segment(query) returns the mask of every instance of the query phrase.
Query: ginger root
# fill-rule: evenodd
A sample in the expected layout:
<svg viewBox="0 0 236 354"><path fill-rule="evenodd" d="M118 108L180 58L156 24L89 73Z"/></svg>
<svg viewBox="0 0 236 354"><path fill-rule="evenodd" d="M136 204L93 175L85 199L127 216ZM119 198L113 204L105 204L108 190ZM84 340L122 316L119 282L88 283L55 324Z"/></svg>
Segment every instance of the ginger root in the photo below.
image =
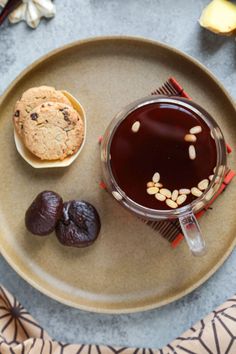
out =
<svg viewBox="0 0 236 354"><path fill-rule="evenodd" d="M215 33L226 35L232 35L236 29L236 5L227 0L213 0L203 11L201 16L199 20L200 25L205 28Z"/></svg>

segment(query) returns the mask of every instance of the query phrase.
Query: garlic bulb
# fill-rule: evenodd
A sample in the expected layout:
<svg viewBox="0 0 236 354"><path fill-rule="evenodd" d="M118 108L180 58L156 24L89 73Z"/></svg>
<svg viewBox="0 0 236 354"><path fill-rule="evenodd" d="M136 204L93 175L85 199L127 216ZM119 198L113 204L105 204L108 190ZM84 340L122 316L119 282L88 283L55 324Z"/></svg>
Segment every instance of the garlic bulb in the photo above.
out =
<svg viewBox="0 0 236 354"><path fill-rule="evenodd" d="M0 5L1 7L5 7L6 4L8 0L0 0Z"/></svg>
<svg viewBox="0 0 236 354"><path fill-rule="evenodd" d="M9 16L9 21L12 23L16 23L23 20L32 28L36 28L39 24L41 18L43 17L50 18L54 16L56 12L55 6L52 2L51 0L23 0L22 4L19 5ZM0 0L0 6L4 7L7 1L8 0Z"/></svg>

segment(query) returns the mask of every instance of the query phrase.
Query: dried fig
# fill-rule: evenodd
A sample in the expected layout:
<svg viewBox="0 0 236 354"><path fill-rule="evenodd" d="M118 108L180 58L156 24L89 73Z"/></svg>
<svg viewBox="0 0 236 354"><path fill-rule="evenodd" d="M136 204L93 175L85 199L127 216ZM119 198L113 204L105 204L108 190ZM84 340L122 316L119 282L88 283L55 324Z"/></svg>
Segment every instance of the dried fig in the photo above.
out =
<svg viewBox="0 0 236 354"><path fill-rule="evenodd" d="M87 202L83 201L74 200L64 203L63 208L62 216L58 223L56 227L56 235L58 239L63 245L75 247L86 247L92 244L96 239L99 233L101 227L100 218L98 213L94 206Z"/></svg>
<svg viewBox="0 0 236 354"><path fill-rule="evenodd" d="M61 197L57 193L50 191L44 191L37 196L32 203L26 212L25 217L25 224L27 229L33 234L42 236L50 234L55 228L56 224L61 216L63 207L63 201Z"/></svg>

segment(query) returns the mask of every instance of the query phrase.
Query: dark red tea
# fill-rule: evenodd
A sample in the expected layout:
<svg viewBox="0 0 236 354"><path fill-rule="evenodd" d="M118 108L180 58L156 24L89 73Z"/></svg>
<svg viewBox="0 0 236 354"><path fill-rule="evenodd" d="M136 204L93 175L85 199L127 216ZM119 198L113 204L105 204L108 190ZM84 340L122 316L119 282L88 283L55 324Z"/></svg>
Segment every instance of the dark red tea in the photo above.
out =
<svg viewBox="0 0 236 354"><path fill-rule="evenodd" d="M143 206L154 209L170 209L165 201L160 201L153 195L147 193L147 183L152 181L153 176L157 171L160 175L159 183L166 189L172 192L175 190L187 189L192 190L193 187L198 187L199 182L212 176L217 159L217 154L215 142L210 133L210 130L207 124L189 109L177 105L173 103L158 103L160 102L147 105L137 109L127 116L120 124L115 131L112 139L110 148L111 158L110 162L113 175L117 183L130 199ZM202 131L195 134L196 142L185 141L186 136L194 126ZM181 206L188 204L197 197L190 192ZM195 146L189 150L190 145Z"/></svg>

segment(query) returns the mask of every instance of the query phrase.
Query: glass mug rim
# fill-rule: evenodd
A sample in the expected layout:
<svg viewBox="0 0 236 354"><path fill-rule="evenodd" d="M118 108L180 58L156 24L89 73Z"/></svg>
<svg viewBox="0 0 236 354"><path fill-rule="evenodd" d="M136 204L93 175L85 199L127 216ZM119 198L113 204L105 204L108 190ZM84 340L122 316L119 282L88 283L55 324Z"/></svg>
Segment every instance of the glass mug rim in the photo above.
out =
<svg viewBox="0 0 236 354"><path fill-rule="evenodd" d="M161 220L174 218L178 218L183 215L193 212L195 213L203 209L214 197L222 184L227 168L226 164L227 160L226 153L226 145L222 131L211 115L203 108L198 104L185 98L161 96L147 96L133 102L126 106L117 113L108 126L102 140L101 149L101 159L103 163L103 168L108 172L113 192L118 192L121 197L121 201L124 206L139 216L151 220ZM119 186L113 174L110 162L110 148L112 140L116 130L123 120L124 120L134 111L144 106L153 104L155 103L171 103L188 109L194 113L207 124L212 134L215 141L217 154L217 161L216 168L213 179L211 180L207 189L203 192L201 196L195 199L190 203L184 206L173 209L168 209L164 210L148 208L136 202L127 196L123 190ZM219 187L215 190L210 199L206 201L206 196L215 184ZM200 208L199 205L203 205Z"/></svg>

